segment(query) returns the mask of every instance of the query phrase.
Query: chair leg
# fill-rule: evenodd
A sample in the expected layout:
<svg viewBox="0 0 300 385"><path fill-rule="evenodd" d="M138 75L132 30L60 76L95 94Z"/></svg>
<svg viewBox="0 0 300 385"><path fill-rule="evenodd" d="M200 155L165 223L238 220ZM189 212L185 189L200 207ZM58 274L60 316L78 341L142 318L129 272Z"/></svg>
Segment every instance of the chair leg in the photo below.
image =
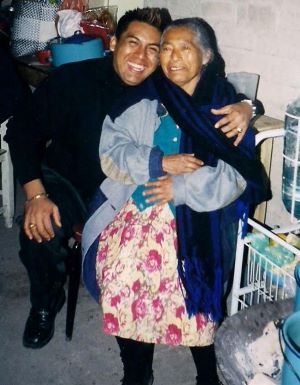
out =
<svg viewBox="0 0 300 385"><path fill-rule="evenodd" d="M67 307L66 330L66 339L70 341L72 338L74 322L75 315L79 289L81 272L81 245L79 242L75 242L75 243L68 259L68 266L67 266L69 278L68 289Z"/></svg>

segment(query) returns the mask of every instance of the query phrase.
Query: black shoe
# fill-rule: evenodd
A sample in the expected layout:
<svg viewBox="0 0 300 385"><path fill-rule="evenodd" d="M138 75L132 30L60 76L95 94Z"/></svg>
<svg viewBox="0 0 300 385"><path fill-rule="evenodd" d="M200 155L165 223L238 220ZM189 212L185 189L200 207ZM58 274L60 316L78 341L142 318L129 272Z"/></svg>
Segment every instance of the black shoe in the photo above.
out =
<svg viewBox="0 0 300 385"><path fill-rule="evenodd" d="M54 332L55 320L56 314L60 311L64 304L66 298L64 290L61 291L54 305L50 309L44 308L36 309L32 307L28 318L26 323L24 332L23 337L23 345L28 348L36 349L41 348L49 342L53 336Z"/></svg>

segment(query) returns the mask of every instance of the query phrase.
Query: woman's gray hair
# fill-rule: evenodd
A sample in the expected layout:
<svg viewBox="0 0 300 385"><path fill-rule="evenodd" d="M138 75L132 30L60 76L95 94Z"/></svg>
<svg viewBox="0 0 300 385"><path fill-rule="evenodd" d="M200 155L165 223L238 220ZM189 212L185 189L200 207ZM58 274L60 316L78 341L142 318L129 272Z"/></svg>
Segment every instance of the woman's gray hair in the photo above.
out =
<svg viewBox="0 0 300 385"><path fill-rule="evenodd" d="M213 29L204 19L196 17L191 18L184 18L178 19L174 21L168 26L167 26L162 35L161 42L163 42L166 33L170 30L174 28L186 28L194 32L195 36L195 42L204 55L209 53L210 58L208 65L213 67L212 70L217 73L221 75L225 75L225 64L223 59L219 51L216 37Z"/></svg>

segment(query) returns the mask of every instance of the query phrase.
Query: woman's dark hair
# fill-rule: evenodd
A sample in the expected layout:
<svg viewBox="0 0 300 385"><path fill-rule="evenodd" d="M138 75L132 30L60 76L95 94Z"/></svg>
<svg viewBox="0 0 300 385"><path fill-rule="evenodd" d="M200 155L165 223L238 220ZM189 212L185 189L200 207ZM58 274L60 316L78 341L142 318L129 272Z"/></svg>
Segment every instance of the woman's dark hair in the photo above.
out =
<svg viewBox="0 0 300 385"><path fill-rule="evenodd" d="M115 34L116 38L119 40L121 36L128 28L129 24L136 21L146 23L156 28L162 33L166 26L170 24L172 20L171 16L169 12L166 8L152 8L146 7L144 8L137 8L133 10L128 11L122 16L118 22Z"/></svg>
<svg viewBox="0 0 300 385"><path fill-rule="evenodd" d="M178 19L174 21L166 27L163 33L162 38L162 42L166 32L173 28L185 28L189 29L194 32L195 36L195 41L198 46L203 53L208 53L210 50L210 60L206 66L206 70L217 75L225 76L225 64L224 60L219 51L216 37L215 33L213 29L206 21L201 18L194 17L192 18L186 18Z"/></svg>

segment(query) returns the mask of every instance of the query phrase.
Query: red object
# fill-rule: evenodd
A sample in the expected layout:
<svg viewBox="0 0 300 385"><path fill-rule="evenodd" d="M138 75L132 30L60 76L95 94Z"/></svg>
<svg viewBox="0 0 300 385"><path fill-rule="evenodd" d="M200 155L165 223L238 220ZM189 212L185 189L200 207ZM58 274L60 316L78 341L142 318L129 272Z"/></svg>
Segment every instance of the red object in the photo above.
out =
<svg viewBox="0 0 300 385"><path fill-rule="evenodd" d="M103 46L105 50L109 50L110 40L109 29L98 24L84 21L81 21L80 25L82 28L84 33L89 36L98 38L100 37L101 38L103 42Z"/></svg>
<svg viewBox="0 0 300 385"><path fill-rule="evenodd" d="M37 51L37 55L38 59L41 64L50 64L50 60L49 60L51 56L51 51L49 50L39 50L41 51Z"/></svg>

